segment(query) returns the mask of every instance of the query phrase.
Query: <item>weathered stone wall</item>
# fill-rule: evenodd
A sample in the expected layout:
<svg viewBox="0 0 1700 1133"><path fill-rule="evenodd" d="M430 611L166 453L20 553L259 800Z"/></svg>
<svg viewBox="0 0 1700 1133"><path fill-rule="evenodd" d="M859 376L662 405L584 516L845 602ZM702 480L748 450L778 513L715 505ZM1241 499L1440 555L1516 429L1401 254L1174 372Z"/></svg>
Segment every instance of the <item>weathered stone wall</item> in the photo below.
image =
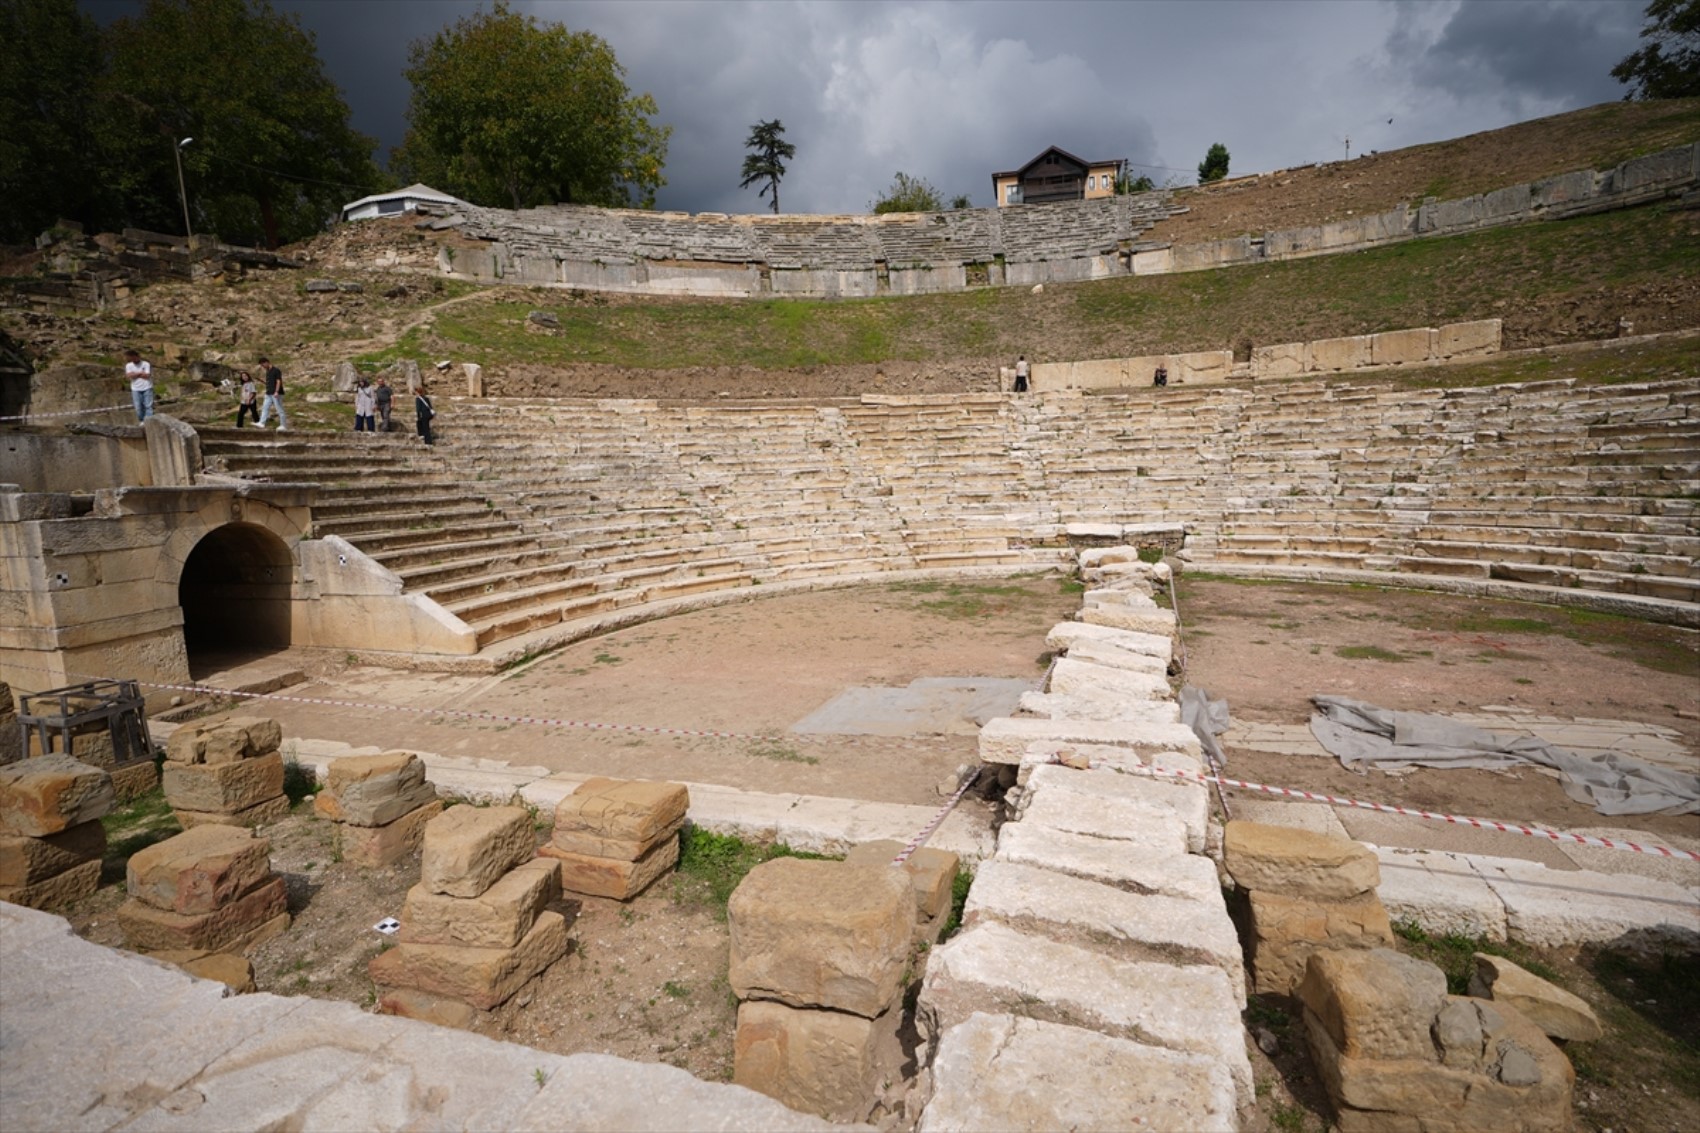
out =
<svg viewBox="0 0 1700 1133"><path fill-rule="evenodd" d="M204 235L187 238L131 229L88 237L79 223L65 221L43 233L35 244L45 255L40 277L9 282L10 295L18 306L53 311L103 310L128 298L136 285L152 281L205 279L257 269L295 268L301 265L276 253L221 243L216 236Z"/></svg>

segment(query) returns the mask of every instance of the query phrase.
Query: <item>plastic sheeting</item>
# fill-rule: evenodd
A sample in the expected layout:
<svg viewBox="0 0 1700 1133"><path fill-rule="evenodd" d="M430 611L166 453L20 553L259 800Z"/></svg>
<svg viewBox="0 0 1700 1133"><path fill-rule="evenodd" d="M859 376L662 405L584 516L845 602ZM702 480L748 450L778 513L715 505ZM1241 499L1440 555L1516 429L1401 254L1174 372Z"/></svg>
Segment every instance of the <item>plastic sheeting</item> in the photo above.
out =
<svg viewBox="0 0 1700 1133"><path fill-rule="evenodd" d="M1700 777L1611 752L1586 758L1537 738L1501 735L1436 714L1394 711L1345 697L1318 695L1311 698L1318 711L1309 724L1314 737L1349 769L1394 771L1413 767L1499 769L1531 764L1559 771L1564 789L1571 798L1607 815L1700 813Z"/></svg>

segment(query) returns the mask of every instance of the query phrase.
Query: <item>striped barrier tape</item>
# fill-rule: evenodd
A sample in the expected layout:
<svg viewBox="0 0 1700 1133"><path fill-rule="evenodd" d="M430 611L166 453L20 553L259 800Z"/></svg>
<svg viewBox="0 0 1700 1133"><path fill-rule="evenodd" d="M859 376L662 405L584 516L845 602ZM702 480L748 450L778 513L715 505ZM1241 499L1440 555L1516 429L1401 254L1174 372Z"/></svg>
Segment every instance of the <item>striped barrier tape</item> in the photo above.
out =
<svg viewBox="0 0 1700 1133"><path fill-rule="evenodd" d="M914 836L894 858L890 864L894 867L902 866L931 836L938 829L964 796L982 776L983 767L965 776L963 781L956 791L939 810L924 828Z"/></svg>
<svg viewBox="0 0 1700 1133"><path fill-rule="evenodd" d="M103 407L102 408L42 413L30 413L14 415L0 415L0 421L22 421L69 417L124 411L134 412L133 406L129 405Z"/></svg>

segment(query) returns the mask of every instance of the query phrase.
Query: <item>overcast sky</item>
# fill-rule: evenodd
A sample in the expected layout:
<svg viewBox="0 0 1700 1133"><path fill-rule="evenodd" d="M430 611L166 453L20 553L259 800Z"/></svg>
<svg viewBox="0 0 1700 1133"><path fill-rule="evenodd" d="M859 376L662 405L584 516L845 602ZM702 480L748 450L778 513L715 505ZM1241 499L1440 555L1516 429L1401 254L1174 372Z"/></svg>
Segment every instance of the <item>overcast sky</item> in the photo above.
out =
<svg viewBox="0 0 1700 1133"><path fill-rule="evenodd" d="M1019 166L1052 143L1089 160L1125 158L1160 183L1190 184L1210 143L1227 145L1235 175L1330 159L1359 153L1454 137L1622 97L1609 68L1635 48L1646 0L1069 0L933 3L904 0L717 0L516 0L515 9L599 35L612 45L633 89L655 95L661 122L674 127L657 207L695 211L759 212L766 201L738 186L744 139L757 119L780 118L798 152L780 189L786 212L861 212L899 170L930 180L946 198L966 192L978 206L993 204L990 173ZM474 0L272 0L314 32L330 76L344 88L357 128L380 139L380 161L405 132L407 44L480 7ZM101 19L135 7L133 0L85 0Z"/></svg>

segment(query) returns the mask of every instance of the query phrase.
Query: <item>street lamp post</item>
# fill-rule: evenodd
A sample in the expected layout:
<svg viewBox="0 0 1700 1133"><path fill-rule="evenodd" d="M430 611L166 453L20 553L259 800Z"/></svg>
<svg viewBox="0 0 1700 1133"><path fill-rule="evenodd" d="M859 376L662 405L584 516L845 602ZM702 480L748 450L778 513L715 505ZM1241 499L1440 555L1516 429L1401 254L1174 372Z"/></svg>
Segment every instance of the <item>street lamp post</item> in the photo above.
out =
<svg viewBox="0 0 1700 1133"><path fill-rule="evenodd" d="M182 204L185 227L186 237L192 238L193 234L190 220L185 186L181 162L181 150L193 141L192 136L176 142L174 146L174 156L180 191L180 200Z"/></svg>

